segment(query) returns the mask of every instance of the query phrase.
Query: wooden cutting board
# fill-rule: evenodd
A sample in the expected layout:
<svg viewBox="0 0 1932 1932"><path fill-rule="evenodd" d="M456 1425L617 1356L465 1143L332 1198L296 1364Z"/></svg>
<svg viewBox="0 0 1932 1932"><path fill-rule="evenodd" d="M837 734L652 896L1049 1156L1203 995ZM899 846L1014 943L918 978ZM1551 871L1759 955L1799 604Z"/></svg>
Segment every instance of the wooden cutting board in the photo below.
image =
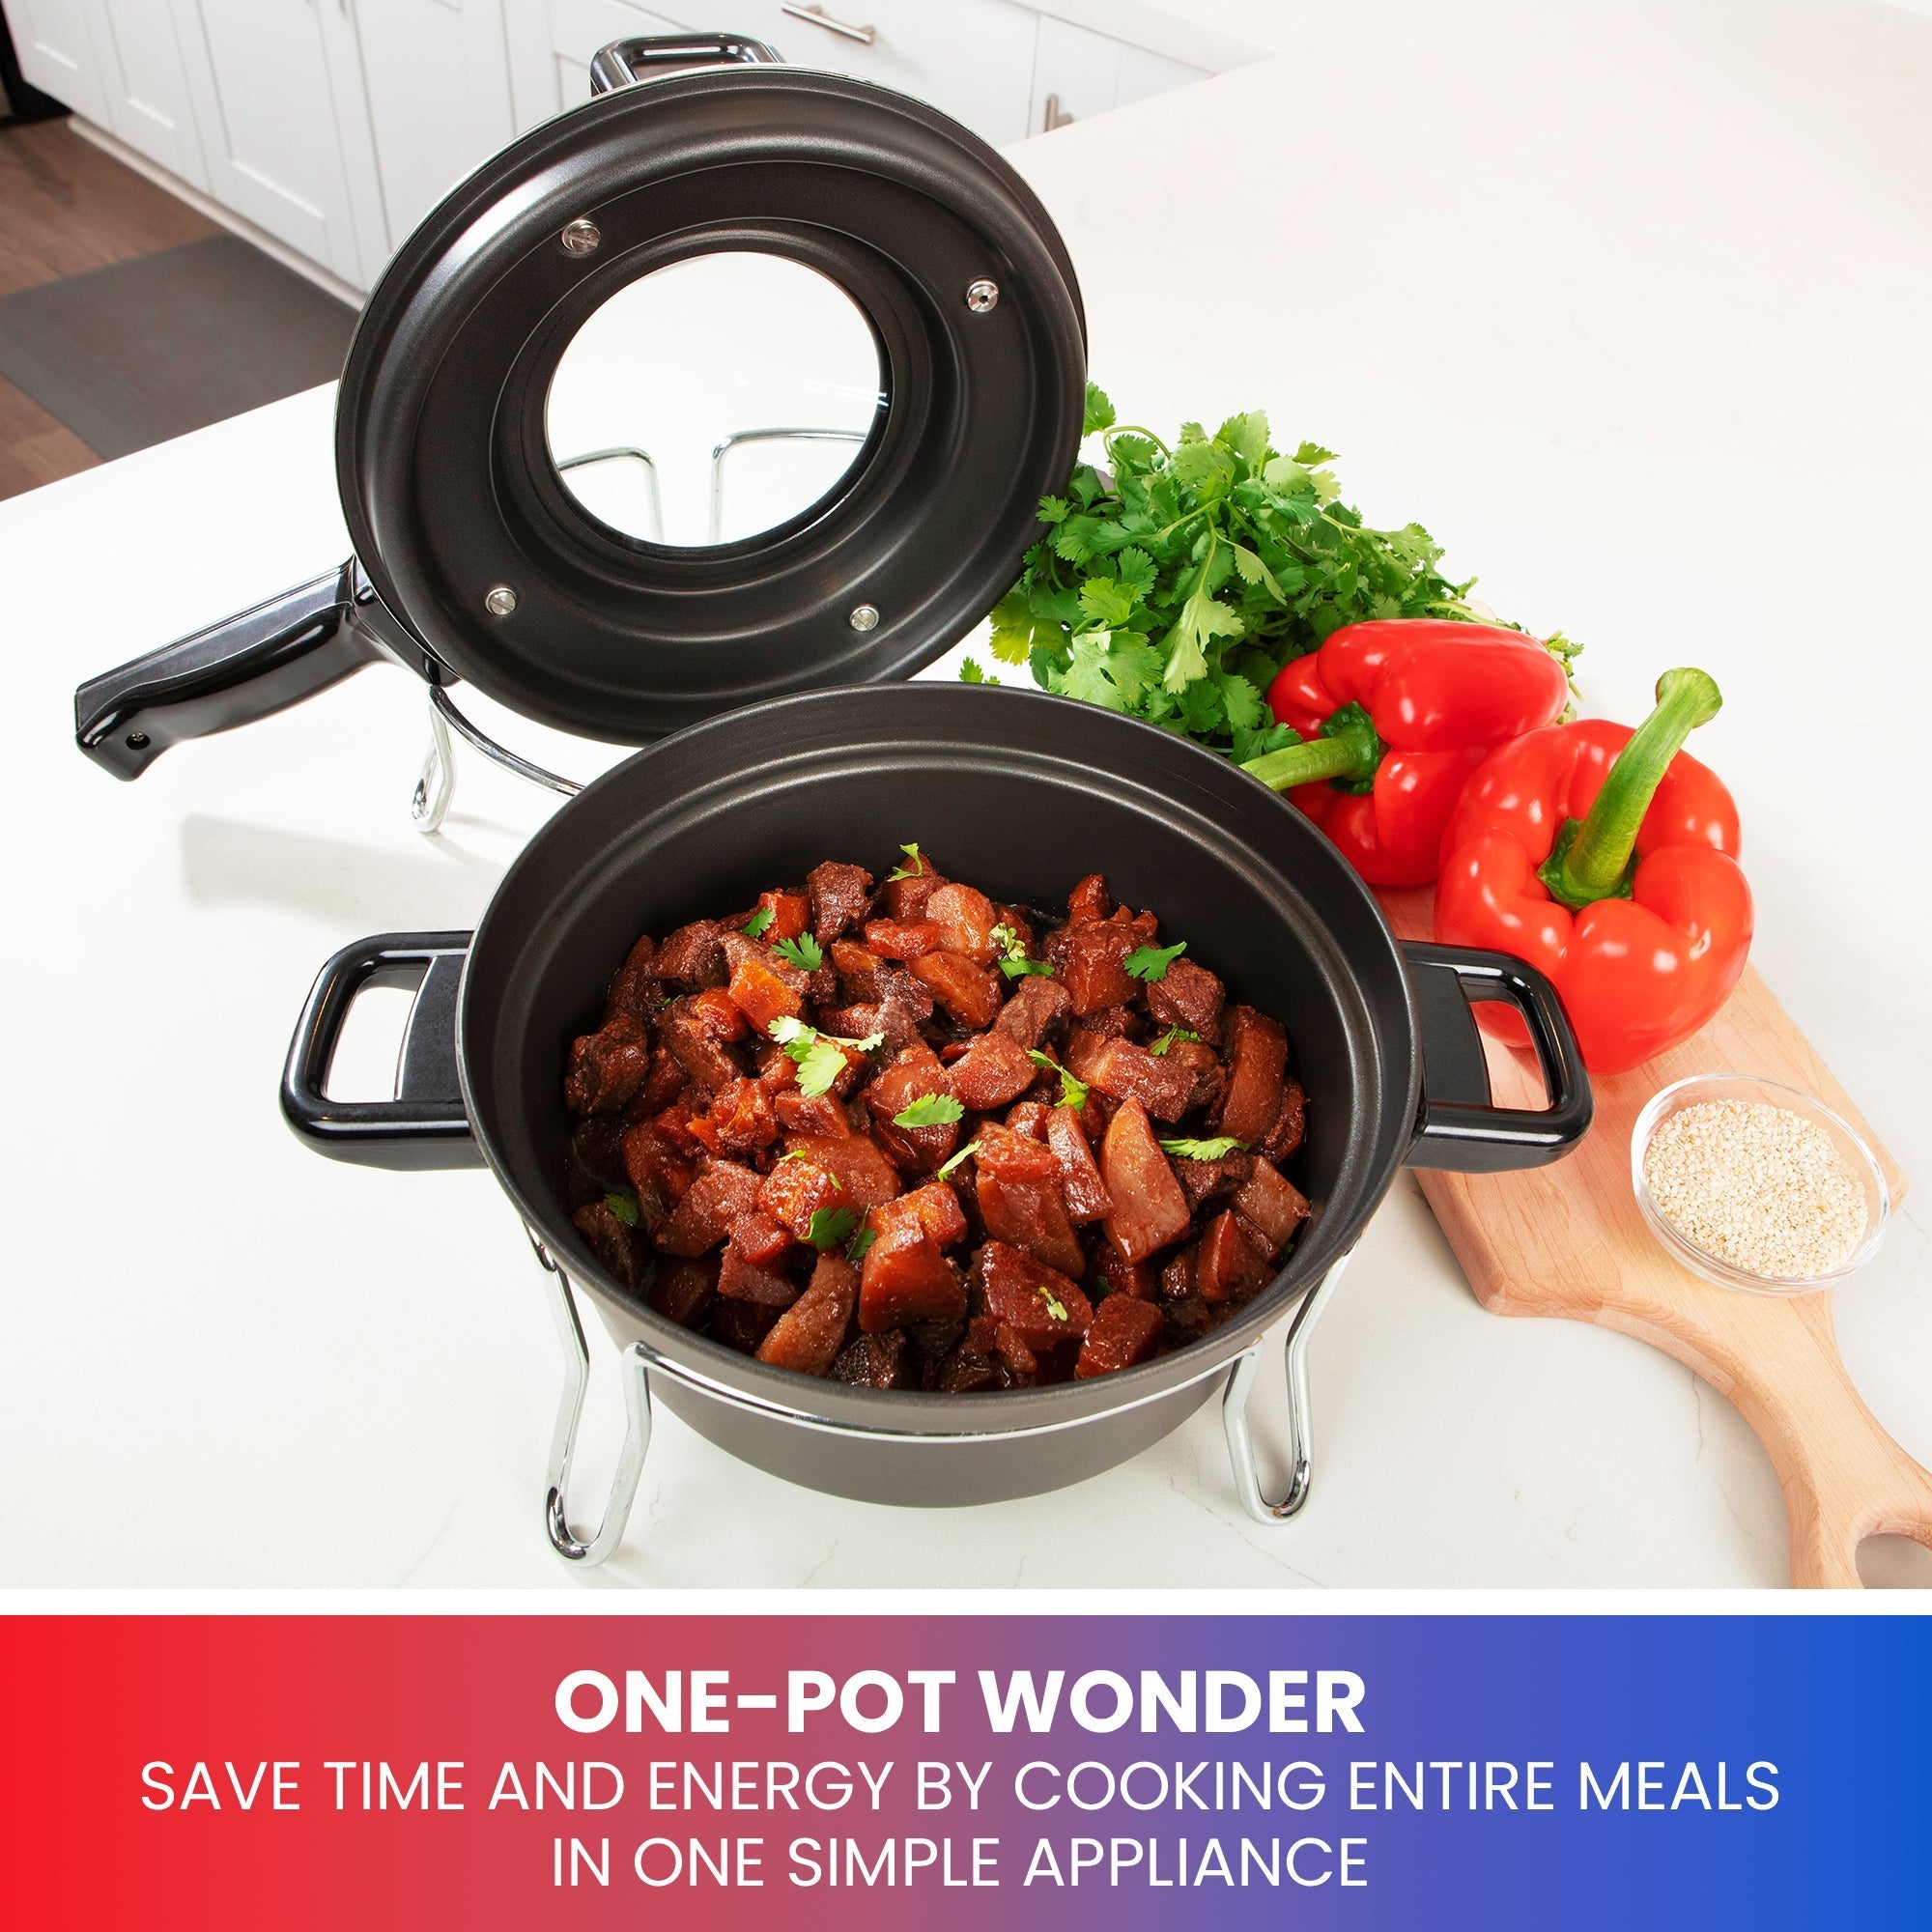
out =
<svg viewBox="0 0 1932 1932"><path fill-rule="evenodd" d="M1667 1258L1643 1224L1629 1180L1630 1140L1637 1114L1658 1089L1692 1074L1728 1071L1768 1077L1812 1094L1854 1125L1876 1153L1895 1204L1905 1178L1829 1070L1754 969L1748 969L1718 1018L1688 1042L1630 1073L1595 1078L1595 1122L1579 1150L1551 1167L1492 1177L1422 1171L1417 1178L1482 1306L1498 1315L1558 1317L1605 1325L1649 1342L1691 1368L1736 1406L1769 1452L1782 1487L1789 1527L1792 1580L1800 1587L1859 1587L1856 1549L1868 1535L1897 1533L1932 1546L1932 1476L1891 1439L1860 1398L1837 1352L1829 1291L1787 1299L1744 1294L1704 1282ZM1541 1106L1541 1085L1528 1057L1486 1041L1497 1103ZM1403 938L1429 938L1432 893L1419 889L1380 895L1391 923Z"/></svg>

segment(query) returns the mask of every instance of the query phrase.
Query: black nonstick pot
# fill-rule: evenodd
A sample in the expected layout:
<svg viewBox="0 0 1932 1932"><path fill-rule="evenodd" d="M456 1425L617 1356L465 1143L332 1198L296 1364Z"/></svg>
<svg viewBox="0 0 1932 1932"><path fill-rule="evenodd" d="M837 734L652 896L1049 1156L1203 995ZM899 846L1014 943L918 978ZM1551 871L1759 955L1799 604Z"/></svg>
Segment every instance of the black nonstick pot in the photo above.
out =
<svg viewBox="0 0 1932 1932"><path fill-rule="evenodd" d="M1553 1161L1587 1129L1591 1100L1573 1035L1548 981L1508 956L1398 943L1362 882L1303 814L1210 752L1152 727L1069 699L934 684L813 695L761 705L689 729L627 760L563 808L513 864L474 934L385 935L344 950L324 970L301 1020L284 1079L283 1109L298 1133L333 1157L403 1168L489 1163L550 1259L589 1292L619 1343L642 1343L662 1400L694 1428L735 1456L802 1485L866 1500L923 1504L988 1502L1055 1489L1123 1461L1178 1426L1289 1304L1346 1256L1403 1164L1490 1170ZM659 934L836 857L877 866L915 839L940 868L1009 902L1051 902L1083 871L1103 870L1121 901L1149 908L1240 997L1285 1022L1310 1106L1295 1177L1315 1208L1274 1284L1208 1340L1125 1373L1065 1385L977 1397L875 1392L792 1376L674 1326L603 1269L572 1225L565 1178L570 1121L560 1096L568 1041L598 1024L606 984L640 929ZM412 1033L400 1099L336 1104L321 1093L335 1035L359 984L425 967L430 1005ZM1552 1106L1531 1113L1493 1108L1467 998L1506 999L1524 1014L1537 1043ZM447 1053L448 997L459 953L453 1062Z"/></svg>

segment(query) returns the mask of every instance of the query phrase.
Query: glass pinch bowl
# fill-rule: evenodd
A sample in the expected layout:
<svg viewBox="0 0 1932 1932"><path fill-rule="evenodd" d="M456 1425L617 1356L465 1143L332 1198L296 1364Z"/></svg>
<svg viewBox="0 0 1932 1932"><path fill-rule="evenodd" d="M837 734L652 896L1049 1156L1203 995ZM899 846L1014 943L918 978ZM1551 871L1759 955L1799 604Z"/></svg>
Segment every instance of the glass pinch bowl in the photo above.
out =
<svg viewBox="0 0 1932 1932"><path fill-rule="evenodd" d="M1728 1289L1760 1295L1792 1296L1813 1293L1843 1282L1872 1259L1884 1236L1890 1208L1889 1185L1868 1144L1842 1117L1800 1090L1763 1078L1732 1074L1712 1074L1686 1078L1659 1090L1639 1114L1633 1131L1631 1150L1632 1184L1640 1212L1653 1236L1674 1261L1706 1280ZM1664 1215L1653 1198L1644 1172L1650 1143L1661 1126L1675 1114L1697 1104L1731 1101L1765 1104L1794 1113L1822 1128L1857 1177L1867 1209L1866 1228L1853 1251L1833 1268L1813 1275L1779 1277L1758 1275L1735 1266L1689 1240Z"/></svg>

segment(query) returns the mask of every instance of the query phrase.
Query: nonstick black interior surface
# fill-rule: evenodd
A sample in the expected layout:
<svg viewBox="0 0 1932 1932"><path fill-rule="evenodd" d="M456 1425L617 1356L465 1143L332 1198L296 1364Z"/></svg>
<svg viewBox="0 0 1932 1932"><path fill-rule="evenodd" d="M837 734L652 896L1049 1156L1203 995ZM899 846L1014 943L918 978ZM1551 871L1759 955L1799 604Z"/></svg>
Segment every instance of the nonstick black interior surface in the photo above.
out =
<svg viewBox="0 0 1932 1932"><path fill-rule="evenodd" d="M932 684L786 698L696 726L616 767L556 816L513 865L474 937L458 1025L467 1106L475 1132L515 1203L574 1277L629 1318L663 1352L725 1386L839 1421L946 1436L1093 1415L1190 1382L1240 1351L1350 1245L1387 1187L1415 1131L1420 1072L1411 998L1400 952L1366 890L1303 814L1201 747L1097 708L1024 693ZM603 1271L571 1225L564 1184L570 1124L560 1091L568 1040L596 1025L609 979L640 929L662 934L832 857L888 870L901 841L917 839L942 871L1010 901L1053 901L1082 871L1104 871L1118 900L1157 913L1165 943L1179 938L1241 998L1284 1021L1309 1102L1307 1142L1291 1171L1315 1206L1275 1284L1207 1341L1119 1375L1041 1389L971 1397L865 1391L787 1375L663 1321Z"/></svg>

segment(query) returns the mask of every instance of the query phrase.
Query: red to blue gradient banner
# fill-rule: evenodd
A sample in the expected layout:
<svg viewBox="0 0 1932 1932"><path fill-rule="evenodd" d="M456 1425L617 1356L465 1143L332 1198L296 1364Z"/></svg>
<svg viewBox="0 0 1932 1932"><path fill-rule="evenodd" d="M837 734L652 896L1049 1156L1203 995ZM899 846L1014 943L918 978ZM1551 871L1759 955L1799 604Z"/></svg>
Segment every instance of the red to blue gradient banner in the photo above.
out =
<svg viewBox="0 0 1932 1932"><path fill-rule="evenodd" d="M1897 1616L13 1616L0 1623L7 1743L0 1760L0 1923L25 1928L673 1927L1110 1928L1293 1925L1371 1928L1907 1925L1928 1922L1916 1857L1932 1805L1932 1647L1924 1621Z"/></svg>

